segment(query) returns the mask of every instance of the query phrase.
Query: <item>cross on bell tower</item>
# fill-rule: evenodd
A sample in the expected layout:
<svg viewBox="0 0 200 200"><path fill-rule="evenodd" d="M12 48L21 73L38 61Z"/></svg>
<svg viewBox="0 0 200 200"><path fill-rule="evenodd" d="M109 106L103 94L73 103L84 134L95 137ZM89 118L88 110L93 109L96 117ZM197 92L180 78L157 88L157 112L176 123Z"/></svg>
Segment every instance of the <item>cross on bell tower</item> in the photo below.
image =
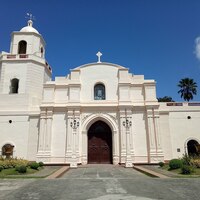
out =
<svg viewBox="0 0 200 200"><path fill-rule="evenodd" d="M98 59L97 63L101 63L100 59L102 55L103 54L99 51L96 55L98 58Z"/></svg>

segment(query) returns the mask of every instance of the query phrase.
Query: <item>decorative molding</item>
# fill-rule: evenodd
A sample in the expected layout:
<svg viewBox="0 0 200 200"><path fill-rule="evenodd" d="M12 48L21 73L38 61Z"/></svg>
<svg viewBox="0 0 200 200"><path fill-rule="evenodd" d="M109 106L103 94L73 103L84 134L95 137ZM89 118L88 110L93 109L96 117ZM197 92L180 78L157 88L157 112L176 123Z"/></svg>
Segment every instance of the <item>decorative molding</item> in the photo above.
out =
<svg viewBox="0 0 200 200"><path fill-rule="evenodd" d="M84 115L83 114L82 123L88 118L93 115L97 117L102 117L106 115L110 117L114 120L117 125L118 123L118 122L116 114L115 115L115 116L112 115L108 113L104 112L95 112L97 113L92 113Z"/></svg>

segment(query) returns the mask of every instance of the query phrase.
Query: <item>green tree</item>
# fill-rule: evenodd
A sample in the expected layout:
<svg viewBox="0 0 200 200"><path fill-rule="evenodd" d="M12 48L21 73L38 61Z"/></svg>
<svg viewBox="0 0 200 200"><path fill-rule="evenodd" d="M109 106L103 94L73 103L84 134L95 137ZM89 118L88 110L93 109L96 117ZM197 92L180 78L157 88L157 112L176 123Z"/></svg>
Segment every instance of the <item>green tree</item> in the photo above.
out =
<svg viewBox="0 0 200 200"><path fill-rule="evenodd" d="M193 95L196 95L197 93L197 86L196 82L193 81L195 80L188 78L183 78L185 79L181 79L178 84L178 87L182 88L177 92L181 94L181 98L182 98L187 101L189 102L189 101L193 99Z"/></svg>
<svg viewBox="0 0 200 200"><path fill-rule="evenodd" d="M171 98L173 97L165 96L163 97L158 98L158 102L173 102L175 101Z"/></svg>

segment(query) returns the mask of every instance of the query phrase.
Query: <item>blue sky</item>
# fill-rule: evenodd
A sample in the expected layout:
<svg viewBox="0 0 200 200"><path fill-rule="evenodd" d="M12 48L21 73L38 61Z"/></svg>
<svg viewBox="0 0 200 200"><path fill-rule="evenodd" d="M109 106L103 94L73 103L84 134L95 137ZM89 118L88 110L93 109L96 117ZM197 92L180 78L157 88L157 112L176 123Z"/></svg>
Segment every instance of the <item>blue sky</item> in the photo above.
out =
<svg viewBox="0 0 200 200"><path fill-rule="evenodd" d="M138 75L143 74L146 79L155 79L157 83L157 97L170 96L177 101L182 101L180 97L177 93L178 89L177 85L180 79L187 77L192 78L198 83L198 95L194 97L194 101L200 101L200 46L198 38L200 35L200 0L33 0L15 0L5 1L1 0L0 25L0 51L9 51L10 45L10 35L12 31L18 31L27 24L26 13L31 11L36 19L33 25L43 36L46 42L46 58L53 69L53 77L58 76L64 76L68 74L70 69L74 68L80 65L97 61L96 53L100 50L103 54L101 61L115 63L123 66L129 68L131 73Z"/></svg>

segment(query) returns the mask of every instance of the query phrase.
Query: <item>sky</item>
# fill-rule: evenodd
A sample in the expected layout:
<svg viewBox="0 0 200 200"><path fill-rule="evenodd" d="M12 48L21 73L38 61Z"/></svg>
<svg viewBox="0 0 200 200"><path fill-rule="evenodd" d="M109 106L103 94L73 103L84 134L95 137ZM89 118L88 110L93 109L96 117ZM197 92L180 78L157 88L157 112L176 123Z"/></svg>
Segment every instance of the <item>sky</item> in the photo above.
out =
<svg viewBox="0 0 200 200"><path fill-rule="evenodd" d="M96 52L101 51L102 53L101 61L113 63L129 68L130 73L137 75L144 75L145 79L155 79L157 86L157 97L170 96L176 101L183 101L178 93L179 88L177 86L178 82L183 78L188 77L194 79L198 86L197 94L192 101L200 101L200 0L10 0L8 1L0 0L1 9L0 14L0 51L10 52L10 36L13 31L18 31L23 27L27 25L26 13L32 13L35 18L33 27L36 28L43 37L46 43L46 58L53 70L53 80L55 76L66 76L74 68L87 63L97 62Z"/></svg>

